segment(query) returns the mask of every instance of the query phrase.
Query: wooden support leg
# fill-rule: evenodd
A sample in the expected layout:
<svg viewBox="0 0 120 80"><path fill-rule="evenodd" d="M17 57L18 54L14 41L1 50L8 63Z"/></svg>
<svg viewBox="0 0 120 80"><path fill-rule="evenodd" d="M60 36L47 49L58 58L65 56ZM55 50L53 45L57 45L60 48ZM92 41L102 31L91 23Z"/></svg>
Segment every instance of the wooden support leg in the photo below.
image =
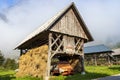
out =
<svg viewBox="0 0 120 80"><path fill-rule="evenodd" d="M94 61L96 67L97 65L97 61L96 54L94 54L94 59L95 63Z"/></svg>
<svg viewBox="0 0 120 80"><path fill-rule="evenodd" d="M51 57L51 50L52 38L52 33L49 33L49 38L48 36L49 40L49 46L48 55L47 68L45 80L49 80L50 76L50 72L51 62L50 55Z"/></svg>
<svg viewBox="0 0 120 80"><path fill-rule="evenodd" d="M84 61L84 56L82 54L81 59L81 74L85 75L83 74L85 74L85 70Z"/></svg>
<svg viewBox="0 0 120 80"><path fill-rule="evenodd" d="M23 51L24 50L20 49L20 56L22 56Z"/></svg>
<svg viewBox="0 0 120 80"><path fill-rule="evenodd" d="M110 57L109 56L111 54L108 54L108 60L108 64L111 65Z"/></svg>

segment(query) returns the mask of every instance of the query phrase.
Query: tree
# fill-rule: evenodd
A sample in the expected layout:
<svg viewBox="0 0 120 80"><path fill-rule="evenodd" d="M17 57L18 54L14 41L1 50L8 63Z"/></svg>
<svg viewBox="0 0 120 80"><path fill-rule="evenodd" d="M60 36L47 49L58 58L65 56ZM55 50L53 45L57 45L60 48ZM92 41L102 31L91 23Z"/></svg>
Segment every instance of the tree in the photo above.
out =
<svg viewBox="0 0 120 80"><path fill-rule="evenodd" d="M113 47L113 49L118 48L120 48L120 42L117 42Z"/></svg>
<svg viewBox="0 0 120 80"><path fill-rule="evenodd" d="M5 60L4 55L3 57L1 50L0 53L0 66L2 66Z"/></svg>
<svg viewBox="0 0 120 80"><path fill-rule="evenodd" d="M17 64L15 60L13 59L7 58L6 62L4 64L4 68L9 69L16 69L17 68Z"/></svg>
<svg viewBox="0 0 120 80"><path fill-rule="evenodd" d="M120 43L119 41L116 45L117 48L120 48Z"/></svg>

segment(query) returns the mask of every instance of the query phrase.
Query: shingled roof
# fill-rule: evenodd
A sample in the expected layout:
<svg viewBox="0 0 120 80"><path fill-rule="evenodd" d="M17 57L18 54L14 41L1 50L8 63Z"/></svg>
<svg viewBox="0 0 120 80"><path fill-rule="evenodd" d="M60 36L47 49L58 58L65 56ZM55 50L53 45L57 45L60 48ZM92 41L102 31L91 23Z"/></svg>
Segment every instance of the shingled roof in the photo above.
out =
<svg viewBox="0 0 120 80"><path fill-rule="evenodd" d="M103 44L98 45L92 46L84 47L84 53L87 54L102 53L111 52L113 51L108 47Z"/></svg>
<svg viewBox="0 0 120 80"><path fill-rule="evenodd" d="M93 39L87 27L86 26L86 25L83 20L76 7L75 8L75 4L73 2L68 6L66 7L58 13L44 24L41 26L35 31L29 35L20 43L19 43L15 49L20 49L23 45L27 44L33 39L40 34L46 34L43 32L50 31L50 28L54 26L51 25L55 24L56 21L60 19L58 18L61 18L69 9L73 9L73 10L77 17L79 22L81 23L83 29L87 35L88 39L88 41L93 41Z"/></svg>

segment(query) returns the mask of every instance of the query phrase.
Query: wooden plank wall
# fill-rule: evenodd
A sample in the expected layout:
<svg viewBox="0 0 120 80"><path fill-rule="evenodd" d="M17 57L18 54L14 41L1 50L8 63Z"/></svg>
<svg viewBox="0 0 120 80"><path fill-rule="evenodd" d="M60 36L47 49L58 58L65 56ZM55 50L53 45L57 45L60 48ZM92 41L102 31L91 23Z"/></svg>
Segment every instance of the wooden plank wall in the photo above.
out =
<svg viewBox="0 0 120 80"><path fill-rule="evenodd" d="M73 36L77 36L83 38L88 39L87 35L86 37L87 33L86 35L84 31L82 28L80 23L79 22L72 9L68 11L61 19L61 20L56 23L54 27L51 28L51 32L52 31L58 32L66 34Z"/></svg>
<svg viewBox="0 0 120 80"><path fill-rule="evenodd" d="M74 37L70 37L66 35L64 35L63 39L64 37L64 52L68 53L69 54L74 54L75 52L75 42Z"/></svg>

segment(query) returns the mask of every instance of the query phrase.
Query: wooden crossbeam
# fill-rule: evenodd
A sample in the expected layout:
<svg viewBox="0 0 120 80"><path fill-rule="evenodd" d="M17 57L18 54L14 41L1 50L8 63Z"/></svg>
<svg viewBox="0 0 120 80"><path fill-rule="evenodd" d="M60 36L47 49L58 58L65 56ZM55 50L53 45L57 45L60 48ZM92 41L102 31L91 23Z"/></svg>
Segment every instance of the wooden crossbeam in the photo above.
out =
<svg viewBox="0 0 120 80"><path fill-rule="evenodd" d="M58 34L55 34L56 35L56 37L59 37L58 39L60 42L62 41L60 38L62 35L59 34L59 35ZM59 37L60 36L60 37Z"/></svg>
<svg viewBox="0 0 120 80"><path fill-rule="evenodd" d="M51 48L55 43L56 45L56 43L59 39L61 36L60 34L59 37L58 35L56 39L51 38L55 41L51 44ZM57 45L58 47L58 44Z"/></svg>
<svg viewBox="0 0 120 80"><path fill-rule="evenodd" d="M63 44L63 41L62 41L59 46L56 50L51 56L51 58L55 55Z"/></svg>
<svg viewBox="0 0 120 80"><path fill-rule="evenodd" d="M77 41L75 45L75 49L76 49L75 53L79 53L80 49L82 49L84 41L83 39L77 39Z"/></svg>
<svg viewBox="0 0 120 80"><path fill-rule="evenodd" d="M77 39L76 37L76 41L77 41L75 45L75 48L77 48L80 43L81 39Z"/></svg>
<svg viewBox="0 0 120 80"><path fill-rule="evenodd" d="M82 39L81 42L79 46L78 47L78 51L77 52L81 51L80 50L80 48L81 50L84 42Z"/></svg>
<svg viewBox="0 0 120 80"><path fill-rule="evenodd" d="M51 44L51 48L54 44L55 45L58 47L59 46L56 42L52 45ZM52 36L52 40L55 41L55 40Z"/></svg>
<svg viewBox="0 0 120 80"><path fill-rule="evenodd" d="M81 39L78 39L76 44L74 45L77 46L79 44L80 40Z"/></svg>

